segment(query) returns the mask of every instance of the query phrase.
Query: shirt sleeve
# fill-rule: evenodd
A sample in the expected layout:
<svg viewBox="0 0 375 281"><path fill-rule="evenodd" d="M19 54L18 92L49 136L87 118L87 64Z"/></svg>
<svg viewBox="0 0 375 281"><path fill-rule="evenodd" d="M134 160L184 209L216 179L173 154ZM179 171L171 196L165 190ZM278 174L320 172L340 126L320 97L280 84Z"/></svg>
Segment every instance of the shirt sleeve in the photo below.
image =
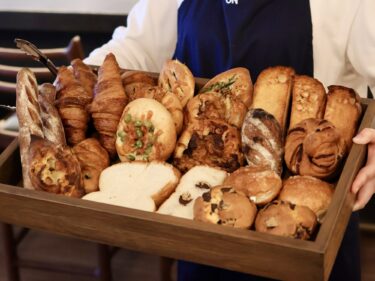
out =
<svg viewBox="0 0 375 281"><path fill-rule="evenodd" d="M375 0L361 0L352 27L349 38L347 51L348 57L355 70L365 79L372 92L375 93L375 19L374 15L375 7Z"/></svg>
<svg viewBox="0 0 375 281"><path fill-rule="evenodd" d="M121 26L116 28L109 42L91 52L89 56L84 60L86 64L97 65L101 65L106 55L111 52L115 55L120 67L128 69L135 69L149 71L159 72L166 59L171 58L175 49L177 38L177 23L178 1L174 0L139 0L129 13L127 21L127 27Z"/></svg>

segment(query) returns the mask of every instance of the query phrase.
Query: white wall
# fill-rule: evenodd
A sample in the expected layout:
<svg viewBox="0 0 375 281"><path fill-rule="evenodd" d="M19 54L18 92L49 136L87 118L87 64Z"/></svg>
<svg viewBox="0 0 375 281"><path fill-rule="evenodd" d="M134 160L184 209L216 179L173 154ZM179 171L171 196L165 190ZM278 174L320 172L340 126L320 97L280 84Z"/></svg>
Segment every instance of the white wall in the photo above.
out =
<svg viewBox="0 0 375 281"><path fill-rule="evenodd" d="M31 12L74 13L97 14L103 14L122 15L127 14L131 8L138 0L0 0L0 11L23 12Z"/></svg>

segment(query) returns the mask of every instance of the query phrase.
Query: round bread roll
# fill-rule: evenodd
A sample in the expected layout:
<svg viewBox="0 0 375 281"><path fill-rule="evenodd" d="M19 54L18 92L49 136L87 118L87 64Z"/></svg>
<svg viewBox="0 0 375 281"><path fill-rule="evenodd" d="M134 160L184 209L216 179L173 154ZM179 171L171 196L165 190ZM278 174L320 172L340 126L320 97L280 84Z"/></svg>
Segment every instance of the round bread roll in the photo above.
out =
<svg viewBox="0 0 375 281"><path fill-rule="evenodd" d="M272 115L260 108L256 108L248 111L244 120L241 133L242 141L242 150L246 158L248 165L254 167L260 167L264 169L271 169L281 175L282 171L283 140L282 135L282 130L277 120Z"/></svg>
<svg viewBox="0 0 375 281"><path fill-rule="evenodd" d="M278 198L283 201L287 201L293 204L309 207L316 215L320 223L323 219L331 202L334 190L333 189L333 185L313 177L307 176L295 176L287 179L283 184L283 188Z"/></svg>
<svg viewBox="0 0 375 281"><path fill-rule="evenodd" d="M333 124L326 120L311 118L299 123L288 132L285 147L285 162L290 171L295 174L312 176L323 179L332 177L339 168L346 153L345 142Z"/></svg>
<svg viewBox="0 0 375 281"><path fill-rule="evenodd" d="M260 210L255 221L255 227L256 231L268 233L276 235L289 237L306 240L310 239L317 225L317 220L314 212L307 207L295 205L288 202L278 201L273 201Z"/></svg>
<svg viewBox="0 0 375 281"><path fill-rule="evenodd" d="M244 103L247 108L251 106L253 91L253 86L250 75L248 69L241 67L237 67L228 70L217 75L208 81L200 91L200 93L211 92L217 92L222 94L226 96L229 95L234 99L236 99Z"/></svg>
<svg viewBox="0 0 375 281"><path fill-rule="evenodd" d="M248 198L242 194L235 191L231 186L221 185L212 189L196 199L194 205L194 220L215 224L223 225L246 229L250 228L254 221L257 210L255 204L248 200Z"/></svg>
<svg viewBox="0 0 375 281"><path fill-rule="evenodd" d="M180 99L181 104L184 108L187 103L194 95L195 85L195 81L193 75L190 70L186 65L182 63L177 60L167 60L164 64L159 76L159 80L158 85L167 91L173 92Z"/></svg>
<svg viewBox="0 0 375 281"><path fill-rule="evenodd" d="M166 161L173 151L176 143L176 132L172 116L164 106L155 100L146 98L140 98L129 103L124 110L117 128L116 139L116 149L121 161L135 161L133 160L148 161L157 160Z"/></svg>
<svg viewBox="0 0 375 281"><path fill-rule="evenodd" d="M232 186L235 190L244 194L253 202L257 205L264 205L272 201L279 193L282 187L282 181L279 175L275 171L271 170L264 170L260 168L252 167L242 167L237 170L233 172L230 176L226 178L223 184L226 185Z"/></svg>
<svg viewBox="0 0 375 281"><path fill-rule="evenodd" d="M228 172L232 172L240 167L243 163L243 155L241 151L241 145L240 134L237 128L221 120L207 119L205 120L199 120L191 124L184 130L179 139L175 150L173 163L183 173L195 166L200 165L206 165L214 167L218 167Z"/></svg>
<svg viewBox="0 0 375 281"><path fill-rule="evenodd" d="M244 119L247 111L246 105L237 99L233 99L229 94L225 96L219 93L214 92L200 93L189 101L186 107L185 114L185 123L187 124L192 122L198 119L221 119L238 128L241 128Z"/></svg>
<svg viewBox="0 0 375 281"><path fill-rule="evenodd" d="M32 140L29 153L30 160L29 176L33 187L37 190L41 190L57 194L62 194L70 197L74 197L78 198L82 197L85 193L81 176L81 170L79 162L68 146L58 145L47 140L38 138Z"/></svg>

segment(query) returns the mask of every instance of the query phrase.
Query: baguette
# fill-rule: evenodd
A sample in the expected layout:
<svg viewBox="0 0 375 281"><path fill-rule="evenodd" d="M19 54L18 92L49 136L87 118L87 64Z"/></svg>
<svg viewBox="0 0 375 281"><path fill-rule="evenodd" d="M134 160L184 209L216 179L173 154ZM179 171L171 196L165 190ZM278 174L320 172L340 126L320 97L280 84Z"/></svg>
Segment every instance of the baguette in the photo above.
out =
<svg viewBox="0 0 375 281"><path fill-rule="evenodd" d="M264 70L259 75L254 87L254 92L252 108L261 108L274 116L281 126L284 137L286 130L286 123L288 116L289 105L291 94L293 78L295 71L289 67L277 66L275 67L271 67Z"/></svg>

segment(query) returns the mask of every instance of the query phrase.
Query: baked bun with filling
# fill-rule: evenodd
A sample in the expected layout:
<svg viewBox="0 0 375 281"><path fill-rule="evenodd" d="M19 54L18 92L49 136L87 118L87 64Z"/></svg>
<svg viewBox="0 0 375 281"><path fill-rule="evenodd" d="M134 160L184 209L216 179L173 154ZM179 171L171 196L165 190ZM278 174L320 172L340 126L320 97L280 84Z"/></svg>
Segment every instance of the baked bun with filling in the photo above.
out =
<svg viewBox="0 0 375 281"><path fill-rule="evenodd" d="M110 166L102 171L99 181L99 187L100 191L93 192L83 197L83 199L114 205L152 212L166 200L175 189L180 179L180 174L178 170L168 163L155 161L151 162L126 162L120 163Z"/></svg>
<svg viewBox="0 0 375 281"><path fill-rule="evenodd" d="M178 97L180 101L183 109L187 103L194 95L195 85L195 81L193 75L190 70L186 65L182 63L177 60L167 60L164 64L161 71L159 76L158 85L167 91L172 92Z"/></svg>
<svg viewBox="0 0 375 281"><path fill-rule="evenodd" d="M247 111L245 104L237 99L234 99L230 96L225 96L219 93L215 92L207 92L199 94L193 98L189 101L186 107L185 114L185 124L188 124L196 120L209 119L221 119L238 128L241 128L244 119Z"/></svg>
<svg viewBox="0 0 375 281"><path fill-rule="evenodd" d="M275 171L271 170L265 170L260 168L247 166L249 167L242 167L235 171L226 178L223 184L226 185L232 186L235 190L244 194L253 202L257 205L261 206L266 204L270 202L277 197L282 187L282 181L279 175Z"/></svg>
<svg viewBox="0 0 375 281"><path fill-rule="evenodd" d="M149 161L156 160L163 161L167 160L175 148L176 140L176 132L174 123L171 115L165 107L155 100L146 98L139 98L129 103L125 108L119 122L116 135L116 150L121 161L135 161L133 160Z"/></svg>
<svg viewBox="0 0 375 281"><path fill-rule="evenodd" d="M209 191L213 187L222 184L227 175L225 171L215 168L207 166L195 166L182 176L178 185L175 191L160 207L157 212L163 214L171 215L189 219L193 219L193 208L195 199L200 196L205 192Z"/></svg>
<svg viewBox="0 0 375 281"><path fill-rule="evenodd" d="M255 221L255 227L256 231L260 232L306 240L310 239L314 232L317 225L317 220L314 212L307 207L295 205L288 202L278 201L273 201L264 207L263 209L259 211Z"/></svg>
<svg viewBox="0 0 375 281"><path fill-rule="evenodd" d="M196 121L188 125L188 126L183 132L178 140L174 154L173 164L183 173L197 165L206 165L214 167L218 167L228 172L232 172L240 167L243 163L243 155L241 151L241 145L240 134L237 128L221 120L208 119Z"/></svg>
<svg viewBox="0 0 375 281"><path fill-rule="evenodd" d="M194 204L194 220L215 224L229 226L236 228L241 228L246 229L250 228L254 221L256 215L257 209L254 203L253 203L244 195L235 191L231 186L222 185L213 188L205 193L200 197L197 198Z"/></svg>
<svg viewBox="0 0 375 281"><path fill-rule="evenodd" d="M253 86L249 71L245 68L241 67L236 67L223 72L217 75L208 81L202 88L199 92L202 93L211 92L215 92L219 93L224 96L229 96L233 99L241 101L248 109L252 103L253 93Z"/></svg>
<svg viewBox="0 0 375 281"><path fill-rule="evenodd" d="M282 190L278 198L283 201L287 201L293 204L304 206L308 207L316 214L318 221L322 221L326 213L332 199L333 193L334 192L333 185L313 177L307 176L293 176L284 181Z"/></svg>

